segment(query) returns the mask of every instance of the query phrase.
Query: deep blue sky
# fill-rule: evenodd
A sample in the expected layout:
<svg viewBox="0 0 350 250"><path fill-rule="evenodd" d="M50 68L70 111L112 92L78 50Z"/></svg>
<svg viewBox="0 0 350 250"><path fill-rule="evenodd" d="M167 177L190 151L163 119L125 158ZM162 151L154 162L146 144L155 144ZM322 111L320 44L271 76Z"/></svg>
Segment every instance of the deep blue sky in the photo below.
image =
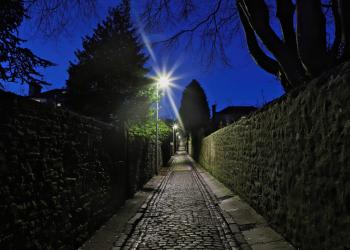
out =
<svg viewBox="0 0 350 250"><path fill-rule="evenodd" d="M282 95L283 91L277 80L272 76L262 70L256 65L249 55L246 47L242 38L238 38L230 51L233 66L229 68L218 63L208 68L202 65L198 54L180 49L170 51L165 49L155 48L155 54L159 62L168 67L172 67L176 62L180 64L174 75L182 77L175 83L180 87L173 90L176 104L180 103L183 88L193 79L197 79L201 84L207 94L209 105L216 103L219 110L229 105L260 105L265 102L272 100ZM23 45L33 50L33 52L42 57L50 60L57 64L57 66L42 71L47 81L52 83L52 86L45 87L43 91L58 88L63 88L68 77L67 70L70 61L75 61L74 51L81 48L81 38L85 35L90 34L98 21L102 20L106 15L108 7L112 6L119 1L111 0L100 1L98 12L99 16L90 22L78 25L68 36L66 35L53 39L44 39L31 30L32 26L28 22L24 22L20 30L20 35L29 41ZM162 104L162 112L163 116L172 117L173 113L169 104L165 97ZM15 86L12 84L6 84L6 89L25 95L27 91L25 86ZM145 34L151 39L166 36L163 34ZM133 13L135 17L140 10L134 6ZM170 30L169 33L175 32Z"/></svg>

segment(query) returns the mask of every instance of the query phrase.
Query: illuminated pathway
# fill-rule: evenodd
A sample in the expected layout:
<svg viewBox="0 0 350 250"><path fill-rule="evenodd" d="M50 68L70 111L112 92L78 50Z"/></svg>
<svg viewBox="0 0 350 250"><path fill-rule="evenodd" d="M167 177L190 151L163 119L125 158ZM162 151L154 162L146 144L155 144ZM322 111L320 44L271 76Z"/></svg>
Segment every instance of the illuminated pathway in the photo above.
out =
<svg viewBox="0 0 350 250"><path fill-rule="evenodd" d="M152 199L143 216L137 224L131 234L123 245L122 249L228 249L236 249L237 244L235 242L232 234L216 206L214 201L211 195L204 186L200 176L191 166L190 158L184 154L178 154L174 159L171 169L165 178L159 192Z"/></svg>

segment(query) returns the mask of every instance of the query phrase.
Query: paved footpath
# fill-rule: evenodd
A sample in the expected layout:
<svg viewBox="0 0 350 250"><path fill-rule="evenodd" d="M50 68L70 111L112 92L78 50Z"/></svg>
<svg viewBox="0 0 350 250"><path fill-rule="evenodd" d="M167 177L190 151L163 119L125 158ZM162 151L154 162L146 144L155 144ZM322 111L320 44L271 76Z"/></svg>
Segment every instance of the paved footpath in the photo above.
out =
<svg viewBox="0 0 350 250"><path fill-rule="evenodd" d="M226 249L236 249L237 245L229 228L225 222L214 201L210 194L203 184L197 172L192 166L189 157L183 153L174 158L170 171L163 182L159 192L154 196L141 219L136 225L131 234L121 248L124 249Z"/></svg>
<svg viewBox="0 0 350 250"><path fill-rule="evenodd" d="M251 207L202 168L187 155L181 152L174 156L170 168L162 168L160 175L153 177L132 199L128 200L122 208L84 244L78 249L82 250L105 250L136 249L227 249L254 250L296 250L282 236L272 229L266 220Z"/></svg>

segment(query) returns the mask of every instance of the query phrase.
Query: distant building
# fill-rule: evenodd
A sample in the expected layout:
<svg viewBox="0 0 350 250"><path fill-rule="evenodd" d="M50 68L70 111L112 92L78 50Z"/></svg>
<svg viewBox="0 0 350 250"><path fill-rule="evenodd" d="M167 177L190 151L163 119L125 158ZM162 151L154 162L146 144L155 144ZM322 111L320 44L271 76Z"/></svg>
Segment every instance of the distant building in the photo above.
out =
<svg viewBox="0 0 350 250"><path fill-rule="evenodd" d="M40 93L40 91L33 91L29 93L29 98L38 102L54 106L59 107L63 106L65 105L66 91L65 89L54 89L52 90Z"/></svg>
<svg viewBox="0 0 350 250"><path fill-rule="evenodd" d="M29 87L29 96L34 96L40 94L42 89L42 86L38 85L36 85L30 84Z"/></svg>
<svg viewBox="0 0 350 250"><path fill-rule="evenodd" d="M216 110L216 105L212 105L212 117L211 122L213 131L226 126L236 121L245 116L247 116L253 112L257 110L257 108L253 106L229 106L218 112Z"/></svg>

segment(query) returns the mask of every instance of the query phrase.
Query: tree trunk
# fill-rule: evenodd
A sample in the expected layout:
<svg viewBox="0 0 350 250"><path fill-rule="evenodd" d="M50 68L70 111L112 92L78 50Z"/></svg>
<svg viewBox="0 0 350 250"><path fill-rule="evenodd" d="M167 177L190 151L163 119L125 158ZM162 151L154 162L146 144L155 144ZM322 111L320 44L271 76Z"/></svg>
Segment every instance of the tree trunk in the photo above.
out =
<svg viewBox="0 0 350 250"><path fill-rule="evenodd" d="M277 62L273 59L266 55L264 51L261 49L259 45L254 31L251 27L246 16L246 15L243 10L239 5L238 7L239 14L245 33L246 40L248 47L249 51L251 55L257 64L258 65L267 72L272 74L278 76L280 69L280 68Z"/></svg>
<svg viewBox="0 0 350 250"><path fill-rule="evenodd" d="M284 43L297 55L297 48L296 37L294 27L294 21L293 23L294 17L295 7L292 1L290 0L276 0L276 6L277 8L276 15L280 22L283 36Z"/></svg>
<svg viewBox="0 0 350 250"><path fill-rule="evenodd" d="M322 9L320 0L296 0L297 24L297 44L298 48L299 56L306 71L308 76L313 77L317 76L327 68L327 53L326 30L326 21Z"/></svg>
<svg viewBox="0 0 350 250"><path fill-rule="evenodd" d="M339 51L340 60L343 61L350 60L350 1L348 0L338 0L338 5L339 17L341 25L341 42L340 46Z"/></svg>
<svg viewBox="0 0 350 250"><path fill-rule="evenodd" d="M335 28L334 39L333 44L331 50L329 51L330 55L330 66L333 65L337 64L341 56L341 51L340 51L342 39L342 27L339 10L338 3L339 0L332 0L332 12L334 19L334 30Z"/></svg>
<svg viewBox="0 0 350 250"><path fill-rule="evenodd" d="M258 42L254 31L251 27L249 23L247 15L239 4L238 9L239 14L245 33L245 35L248 48L249 51L256 64L269 73L274 75L279 78L283 87L286 92L290 89L289 83L285 77L277 61L267 55L261 48Z"/></svg>
<svg viewBox="0 0 350 250"><path fill-rule="evenodd" d="M292 51L284 44L273 30L270 25L269 14L268 9L264 0L237 0L237 4L242 8L248 17L249 23L252 28L259 37L268 50L270 51L277 60L280 66L290 85L295 86L300 85L304 80L304 76L302 70L298 67L299 63L298 58L294 57Z"/></svg>

